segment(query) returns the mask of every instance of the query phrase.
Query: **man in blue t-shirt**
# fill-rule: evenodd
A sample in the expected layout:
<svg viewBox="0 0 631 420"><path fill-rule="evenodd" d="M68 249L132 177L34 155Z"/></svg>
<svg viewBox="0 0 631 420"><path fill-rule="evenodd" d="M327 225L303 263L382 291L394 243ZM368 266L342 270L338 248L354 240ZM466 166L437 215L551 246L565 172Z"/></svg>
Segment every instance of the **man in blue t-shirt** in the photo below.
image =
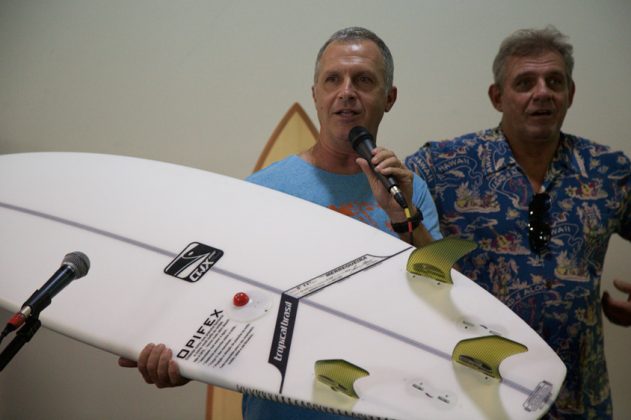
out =
<svg viewBox="0 0 631 420"><path fill-rule="evenodd" d="M291 194L340 212L401 238L418 247L440 238L437 213L424 181L405 167L392 151L378 147L372 151L371 163L374 169L354 151L349 140L349 133L353 127L363 126L375 139L382 116L391 109L397 99L397 89L393 84L393 61L388 47L377 35L363 28L352 27L341 30L332 35L319 51L316 62L312 93L320 125L320 131L316 144L310 149L276 163L248 178L251 182ZM141 353L137 365L146 382L161 388L181 385L189 381L180 375L170 349L162 345L148 344ZM345 417L261 399L244 394L243 413L245 420L308 419L341 419ZM402 207L374 173L395 178L407 207ZM137 366L134 362L121 358L119 365L129 367Z"/></svg>

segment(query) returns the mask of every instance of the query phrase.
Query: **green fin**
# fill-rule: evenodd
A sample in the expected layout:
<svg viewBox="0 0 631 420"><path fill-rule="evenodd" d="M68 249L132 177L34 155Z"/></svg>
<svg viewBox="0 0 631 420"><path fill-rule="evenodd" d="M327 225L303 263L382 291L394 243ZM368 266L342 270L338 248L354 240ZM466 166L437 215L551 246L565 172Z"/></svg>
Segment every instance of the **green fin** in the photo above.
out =
<svg viewBox="0 0 631 420"><path fill-rule="evenodd" d="M353 385L356 380L369 375L367 371L342 359L316 360L315 367L315 373L318 380L329 386L335 391L339 391L353 398L359 398L354 390Z"/></svg>
<svg viewBox="0 0 631 420"><path fill-rule="evenodd" d="M503 360L512 355L528 351L528 348L524 345L500 336L492 335L488 336L480 337L462 340L456 345L452 354L452 360L478 371L486 375L500 380L499 366Z"/></svg>
<svg viewBox="0 0 631 420"><path fill-rule="evenodd" d="M451 276L451 269L458 260L476 248L478 248L476 242L455 238L449 237L431 243L421 248L414 250L409 256L406 269L411 273L431 278L449 284L453 284Z"/></svg>

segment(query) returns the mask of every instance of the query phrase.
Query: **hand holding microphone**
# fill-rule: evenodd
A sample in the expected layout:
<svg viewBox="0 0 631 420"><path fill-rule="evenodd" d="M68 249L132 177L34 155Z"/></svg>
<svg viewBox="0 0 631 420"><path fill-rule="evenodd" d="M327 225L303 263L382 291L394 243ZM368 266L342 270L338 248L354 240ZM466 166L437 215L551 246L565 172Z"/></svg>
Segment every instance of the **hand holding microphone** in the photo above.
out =
<svg viewBox="0 0 631 420"><path fill-rule="evenodd" d="M396 179L391 176L385 176L377 171L371 161L373 157L373 150L377 147L373 136L365 127L357 126L351 129L349 133L349 140L351 143L353 148L358 155L366 160L374 173L384 186L388 192L392 195L396 202L400 205L402 209L406 209L408 206L407 202L403 195Z"/></svg>
<svg viewBox="0 0 631 420"><path fill-rule="evenodd" d="M392 159L396 160L396 165L391 161L385 166L390 168L389 172L396 173L397 177L381 174L372 163L373 155L376 146L373 135L365 127L357 126L350 130L349 139L355 152L361 157L367 161L372 172L404 212L400 215L400 210L391 207L387 208L380 201L379 205L389 214L392 229L400 235L408 234L410 239L401 238L413 245L421 246L434 240L425 228L417 229L417 227L422 226L423 215L420 209L415 206L410 207L402 190L406 191L409 200L412 200L413 178L412 173L402 166L401 162L392 154L384 159L378 166ZM376 198L378 194L373 190ZM378 152L376 156L383 152Z"/></svg>

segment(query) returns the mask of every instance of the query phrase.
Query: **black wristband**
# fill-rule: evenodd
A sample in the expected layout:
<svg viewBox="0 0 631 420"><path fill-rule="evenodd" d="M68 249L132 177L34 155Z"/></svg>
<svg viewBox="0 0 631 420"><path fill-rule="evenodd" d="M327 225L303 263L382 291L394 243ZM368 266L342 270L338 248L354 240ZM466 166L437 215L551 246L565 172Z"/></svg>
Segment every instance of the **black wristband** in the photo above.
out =
<svg viewBox="0 0 631 420"><path fill-rule="evenodd" d="M397 223L391 222L391 226L396 233L405 233L409 232L408 225L408 221L404 222ZM416 229L420 224L423 219L423 215L420 209L416 206L416 213L411 219L412 226L412 230Z"/></svg>

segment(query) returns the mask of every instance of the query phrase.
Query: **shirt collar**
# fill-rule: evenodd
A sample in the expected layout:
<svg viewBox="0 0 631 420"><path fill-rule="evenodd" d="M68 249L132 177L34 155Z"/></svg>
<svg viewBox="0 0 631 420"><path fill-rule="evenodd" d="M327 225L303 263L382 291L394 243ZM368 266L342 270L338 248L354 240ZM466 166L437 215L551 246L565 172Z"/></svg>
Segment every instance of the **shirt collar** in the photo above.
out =
<svg viewBox="0 0 631 420"><path fill-rule="evenodd" d="M480 132L480 138L485 140L481 154L486 174L490 174L500 172L518 166L510 147L500 126ZM559 146L551 163L549 174L555 176L560 173L573 172L578 174L584 177L588 177L584 162L574 147L576 140L574 136L561 132L561 136Z"/></svg>

